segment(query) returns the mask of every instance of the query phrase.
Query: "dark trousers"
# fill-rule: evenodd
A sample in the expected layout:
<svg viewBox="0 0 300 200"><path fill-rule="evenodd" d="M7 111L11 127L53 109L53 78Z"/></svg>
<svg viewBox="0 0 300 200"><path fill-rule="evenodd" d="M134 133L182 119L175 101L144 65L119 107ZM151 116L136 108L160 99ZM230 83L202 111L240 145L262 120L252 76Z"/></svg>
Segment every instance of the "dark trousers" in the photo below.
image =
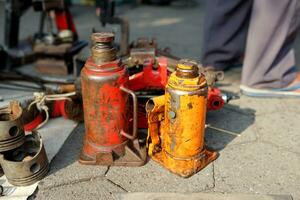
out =
<svg viewBox="0 0 300 200"><path fill-rule="evenodd" d="M204 22L204 32L202 56L202 64L205 66L212 66L218 69L223 70L235 64L239 63L244 55L248 29L249 22L253 1L251 0L206 0L206 14Z"/></svg>

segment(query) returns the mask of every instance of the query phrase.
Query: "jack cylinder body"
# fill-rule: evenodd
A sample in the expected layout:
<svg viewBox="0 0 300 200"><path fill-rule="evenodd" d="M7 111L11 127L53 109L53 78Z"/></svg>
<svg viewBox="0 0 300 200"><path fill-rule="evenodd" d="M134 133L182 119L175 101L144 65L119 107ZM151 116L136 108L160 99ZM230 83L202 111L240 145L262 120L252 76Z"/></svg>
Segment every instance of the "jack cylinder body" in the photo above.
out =
<svg viewBox="0 0 300 200"><path fill-rule="evenodd" d="M203 168L217 157L216 152L211 152L205 149L204 138L207 101L207 84L204 76L198 74L196 66L191 63L183 60L178 66L176 71L171 75L166 88L165 95L150 100L147 105L149 127L148 140L148 153L153 159L161 164L172 172L183 177L188 177L194 174Z"/></svg>
<svg viewBox="0 0 300 200"><path fill-rule="evenodd" d="M93 164L111 166L109 165L130 166L139 166L144 164L146 159L146 148L142 149L137 141L137 99L134 93L127 88L129 77L127 70L116 56L116 50L112 44L114 37L113 33L94 33L92 36L93 45L92 50L92 55L87 61L81 72L81 82L84 113L85 129L85 135L83 147L79 162L83 164ZM132 106L130 105L130 96L132 99Z"/></svg>
<svg viewBox="0 0 300 200"><path fill-rule="evenodd" d="M80 162L84 164L104 164L112 162L111 155L113 152L119 156L123 156L125 152L125 145L128 139L120 133L129 131L128 94L121 90L121 88L126 86L129 80L129 76L125 68L115 56L115 50L111 45L113 38L110 38L110 35L100 36L97 38L94 34L94 44L92 48L92 55L87 61L81 72L81 80L84 111L85 126L86 132L84 140L84 145L80 159ZM100 44L97 44L99 38L102 40Z"/></svg>
<svg viewBox="0 0 300 200"><path fill-rule="evenodd" d="M84 154L87 156L92 157L96 156L95 146L102 147L102 151L111 151L113 147L121 147L126 141L128 139L120 134L121 131L128 132L128 114L126 109L127 107L128 94L124 93L119 87L127 84L128 76L124 67L122 68L117 65L114 67L119 67L118 71L110 72L99 72L92 70L87 66L82 70L81 79L83 99L84 109L84 114L86 133L84 141ZM124 149L120 148L118 152L123 155Z"/></svg>

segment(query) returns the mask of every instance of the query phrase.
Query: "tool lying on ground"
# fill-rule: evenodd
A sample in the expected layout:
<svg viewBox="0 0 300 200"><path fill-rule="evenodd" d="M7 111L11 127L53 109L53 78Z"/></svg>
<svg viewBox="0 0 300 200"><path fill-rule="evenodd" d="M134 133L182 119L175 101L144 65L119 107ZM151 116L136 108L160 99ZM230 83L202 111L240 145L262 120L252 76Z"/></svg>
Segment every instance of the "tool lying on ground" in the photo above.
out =
<svg viewBox="0 0 300 200"><path fill-rule="evenodd" d="M49 168L49 164L42 140L37 132L33 132L30 134L25 135L23 128L20 124L20 120L22 113L22 109L18 101L11 101L9 106L0 109L0 135L1 139L0 146L0 163L4 173L11 184L17 186L25 186L30 185L45 177L48 172Z"/></svg>
<svg viewBox="0 0 300 200"><path fill-rule="evenodd" d="M84 108L85 134L83 147L79 162L83 164L111 165L134 166L140 166L145 164L146 158L146 148L140 145L137 135L137 98L133 91L127 89L129 76L126 68L117 57L117 52L112 44L114 40L114 34L110 33L94 33L91 38L93 43L91 56L87 61L81 73L81 83ZM132 99L133 111L129 110L130 96Z"/></svg>
<svg viewBox="0 0 300 200"><path fill-rule="evenodd" d="M183 60L178 65L176 71L171 74L166 87L165 95L153 98L149 100L146 106L149 126L147 143L148 145L148 153L152 159L156 161L172 172L183 177L189 177L196 173L218 157L218 153L207 150L204 143L204 135L207 104L207 97L208 89L207 82L204 75L199 72L197 64L191 61Z"/></svg>

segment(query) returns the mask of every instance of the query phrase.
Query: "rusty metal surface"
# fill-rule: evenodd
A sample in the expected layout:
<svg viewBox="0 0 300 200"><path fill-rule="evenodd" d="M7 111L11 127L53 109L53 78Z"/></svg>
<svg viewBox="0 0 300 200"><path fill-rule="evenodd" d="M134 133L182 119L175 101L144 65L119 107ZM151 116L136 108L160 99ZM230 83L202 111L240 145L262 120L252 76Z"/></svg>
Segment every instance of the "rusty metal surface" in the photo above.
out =
<svg viewBox="0 0 300 200"><path fill-rule="evenodd" d="M47 55L62 56L70 50L71 47L72 49L72 43L66 43L51 45L53 44L46 44L43 42L39 43L36 43L33 48L34 53L43 55Z"/></svg>
<svg viewBox="0 0 300 200"><path fill-rule="evenodd" d="M145 61L143 67L143 71L135 74L131 76L128 85L129 89L133 90L137 96L139 105L138 108L138 128L147 128L148 126L145 109L145 104L148 99L154 96L162 95L164 93L165 87L167 80L167 60L163 58L157 58L156 62L152 59Z"/></svg>
<svg viewBox="0 0 300 200"><path fill-rule="evenodd" d="M34 45L34 51L36 59L35 65L36 69L35 71L43 77L45 75L49 75L49 77L59 77L63 78L68 79L67 75L72 75L73 77L77 77L82 67L77 61L77 55L81 50L88 43L81 41L72 41L61 43L62 38L54 37L54 41L51 43L45 39L46 40L37 41Z"/></svg>
<svg viewBox="0 0 300 200"><path fill-rule="evenodd" d="M36 70L38 73L52 75L56 75L65 76L69 74L68 64L66 59L65 58L67 54L72 47L72 43L54 44L47 44L43 42L40 42L35 44L33 49L36 54L37 58L36 62L35 63Z"/></svg>
<svg viewBox="0 0 300 200"><path fill-rule="evenodd" d="M15 101L11 101L9 105L9 106L0 109L0 152L2 152L10 150L16 148L20 146L24 143L24 138L25 136L24 131L19 125L19 120L22 114L22 109L20 106L19 102Z"/></svg>
<svg viewBox="0 0 300 200"><path fill-rule="evenodd" d="M95 46L100 46L102 50L92 53L92 58L89 58L81 72L81 82L84 111L85 126L86 130L83 147L79 162L83 164L112 165L121 165L140 166L145 162L145 158L141 155L146 154L145 150L133 144L137 136L137 100L135 94L130 90L126 88L128 84L129 78L128 72L121 62L116 57L116 51L109 51L112 48L111 43L112 35L107 33L99 34L94 33L92 37L93 41L92 51L96 51ZM133 108L133 112L129 108L130 99L129 96L132 96ZM107 51L113 55L106 56ZM131 157L131 160L126 160L126 158ZM121 161L122 159L127 161Z"/></svg>
<svg viewBox="0 0 300 200"><path fill-rule="evenodd" d="M113 61L117 59L117 55L116 57L117 51L113 45L114 38L114 34L112 33L107 32L103 32L101 33L93 33L91 37L93 46L92 45L91 52L92 54L91 58L96 65L100 65L104 63Z"/></svg>
<svg viewBox="0 0 300 200"><path fill-rule="evenodd" d="M132 42L131 47L132 48L145 48L147 49L152 48L157 49L157 40L154 38L151 39L151 40L147 38L138 38L136 41Z"/></svg>
<svg viewBox="0 0 300 200"><path fill-rule="evenodd" d="M126 64L130 66L129 67L136 65L142 65L148 60L156 60L157 43L155 39L149 40L146 38L139 38L131 44L130 47L129 57L126 61Z"/></svg>
<svg viewBox="0 0 300 200"><path fill-rule="evenodd" d="M0 155L0 163L6 176L8 180L12 185L19 186L27 186L32 184L45 177L49 170L49 163L47 157L42 140L37 132L33 132L33 133L25 136L25 141L23 145L13 150L4 153Z"/></svg>
<svg viewBox="0 0 300 200"><path fill-rule="evenodd" d="M145 61L150 59L152 60L155 60L156 53L154 48L132 48L130 52L130 62L134 63L136 65L142 65L146 62Z"/></svg>
<svg viewBox="0 0 300 200"><path fill-rule="evenodd" d="M209 69L203 69L203 74L205 75L207 82L207 83L209 87L213 87L217 81L220 81L224 79L224 72L222 71L216 71Z"/></svg>
<svg viewBox="0 0 300 200"><path fill-rule="evenodd" d="M148 133L148 153L152 159L156 161L172 172L183 177L189 177L201 170L211 162L216 159L218 154L205 148L204 139L205 124L207 105L207 99L208 87L204 76L198 72L197 64L191 61L183 60L178 65L176 71L171 74L166 87L166 91L164 96L156 97L152 99L147 103L148 121L149 126Z"/></svg>
<svg viewBox="0 0 300 200"><path fill-rule="evenodd" d="M68 68L64 60L60 60L56 59L47 58L45 59L38 59L35 64L36 66L36 71L43 74L58 75L68 75Z"/></svg>
<svg viewBox="0 0 300 200"><path fill-rule="evenodd" d="M176 72L176 76L180 78L195 78L199 76L198 71L198 66L197 62L192 61L187 59L181 59L177 65Z"/></svg>
<svg viewBox="0 0 300 200"><path fill-rule="evenodd" d="M136 139L132 141L131 140L127 141L119 146L102 147L98 147L98 151L95 157L89 157L85 154L81 154L80 157L79 162L82 164L92 165L115 166L123 166L134 167L143 166L146 162L147 157L146 146L140 145L138 139Z"/></svg>
<svg viewBox="0 0 300 200"><path fill-rule="evenodd" d="M119 132L122 133L120 134L131 140L133 140L137 138L137 112L138 106L137 101L137 97L133 91L123 86L120 86L120 89L124 92L130 95L131 95L132 99L133 106L133 115L132 119L133 123L132 128L132 135L129 134L123 131Z"/></svg>

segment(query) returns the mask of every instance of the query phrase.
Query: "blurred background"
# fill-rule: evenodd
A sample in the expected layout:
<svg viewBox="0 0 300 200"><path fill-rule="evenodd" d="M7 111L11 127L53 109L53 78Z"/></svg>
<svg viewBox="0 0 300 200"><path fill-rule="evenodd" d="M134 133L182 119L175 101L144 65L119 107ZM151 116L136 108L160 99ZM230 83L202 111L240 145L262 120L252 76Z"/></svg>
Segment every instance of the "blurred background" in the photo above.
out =
<svg viewBox="0 0 300 200"><path fill-rule="evenodd" d="M130 27L130 42L135 40L140 37L153 38L157 38L160 47L170 47L173 54L181 58L185 57L200 60L201 53L203 29L205 10L205 0L116 0L116 10L115 15L120 16L124 16L129 19ZM112 31L116 32L120 31L119 26L109 25L109 24L102 28L99 18L96 14L96 4L95 0L67 0L80 39L88 41L93 29L99 31ZM33 8L29 8L21 17L19 40L20 39L26 38L35 34L38 30L40 18L40 13L33 10ZM3 0L0 3L0 44L4 45L4 29L5 13L4 11L5 1ZM300 56L297 56L300 48L299 38L296 43L296 53L297 64L300 60ZM119 36L116 34L117 40Z"/></svg>
<svg viewBox="0 0 300 200"><path fill-rule="evenodd" d="M202 38L202 28L204 12L204 0L191 0L187 1L179 0L175 1L167 0L149 0L144 3L133 1L135 0L118 0L116 8L116 16L125 16L129 19L130 27L130 37L129 41L133 41L139 37L155 37L158 41L159 46L165 47L167 46L171 48L173 53L181 57L186 57L198 59L200 58ZM102 27L98 17L96 15L95 1L91 0L72 0L70 8L78 33L80 39L89 41L89 38L93 28L99 31L108 30L112 30L118 33L119 26L109 25ZM40 12L36 12L30 7L21 18L19 39L23 39L34 34L38 31L40 16ZM4 7L5 3L1 0L0 5L0 43L4 44ZM116 36L118 41L118 34Z"/></svg>

